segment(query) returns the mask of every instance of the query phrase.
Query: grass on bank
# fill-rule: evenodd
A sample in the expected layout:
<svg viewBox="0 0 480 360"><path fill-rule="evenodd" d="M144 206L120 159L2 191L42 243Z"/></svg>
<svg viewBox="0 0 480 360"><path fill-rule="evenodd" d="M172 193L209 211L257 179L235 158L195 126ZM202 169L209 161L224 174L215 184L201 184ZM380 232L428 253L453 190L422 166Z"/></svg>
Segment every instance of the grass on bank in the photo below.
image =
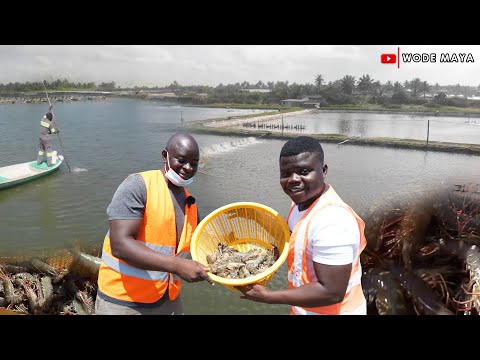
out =
<svg viewBox="0 0 480 360"><path fill-rule="evenodd" d="M357 110L383 111L387 111L392 112L392 111L405 112L427 112L452 113L454 112L459 113L463 113L480 114L480 108L464 107L443 106L435 107L430 107L422 105L405 104L394 106L389 106L387 107L377 104L362 103L353 105L353 104L334 105L324 106L320 108L323 110L348 110L352 111Z"/></svg>

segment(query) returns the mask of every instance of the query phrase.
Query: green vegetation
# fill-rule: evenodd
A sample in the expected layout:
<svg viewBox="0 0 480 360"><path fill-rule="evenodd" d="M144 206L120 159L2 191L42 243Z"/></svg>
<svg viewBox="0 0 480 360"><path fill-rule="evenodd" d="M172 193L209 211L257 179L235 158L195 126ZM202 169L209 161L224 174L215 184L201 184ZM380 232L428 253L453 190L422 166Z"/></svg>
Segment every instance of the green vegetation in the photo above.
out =
<svg viewBox="0 0 480 360"><path fill-rule="evenodd" d="M322 109L329 110L339 110L380 111L384 111L413 112L433 112L431 111L442 113L454 112L473 113L480 113L480 107L464 107L442 106L434 108L428 106L422 105L400 105L397 107L385 107L380 105L374 104L360 104L352 105L346 104L348 105L331 105L322 107Z"/></svg>
<svg viewBox="0 0 480 360"><path fill-rule="evenodd" d="M342 110L356 110L412 112L432 112L447 113L451 112L470 113L480 113L480 101L466 97L480 96L480 86L474 87L455 85L440 86L439 84L432 85L417 78L401 83L388 81L382 84L368 75L364 75L357 80L352 75L346 75L341 79L327 83L320 73L314 79L314 84L291 84L285 81L250 84L246 82L227 85L221 84L215 87L207 86L181 86L176 81L165 87L145 87L123 88L116 86L115 82L96 84L92 82L86 83L72 83L64 79L50 82L36 82L0 84L0 94L8 94L36 92L44 92L44 83L48 92L73 91L109 91L112 95L125 96L146 99L154 99L197 106L240 109L272 109L260 115L274 115L304 109L297 107L286 107L279 105L286 99L308 99L318 104L321 109ZM358 138L335 134L312 135L325 142L378 146L453 152L480 155L480 145L431 142L427 145L424 141L407 140L391 138ZM291 134L271 133L267 131L252 132L241 129L208 127L203 125L206 121L196 121L186 125L193 131L251 136L255 135L276 138L286 138L297 135ZM209 119L219 121L260 116L256 113L251 115L234 116L218 119ZM170 95L162 98L166 92Z"/></svg>
<svg viewBox="0 0 480 360"><path fill-rule="evenodd" d="M73 83L65 80L55 80L51 82L45 81L42 85L42 82L33 82L19 83L19 82L4 84L0 84L0 94L13 94L18 93L41 92L45 91L45 86L49 92L68 91L112 91L116 89L115 82L103 83L97 86L94 82L82 83Z"/></svg>
<svg viewBox="0 0 480 360"><path fill-rule="evenodd" d="M179 103L186 105L251 109L283 109L281 105L283 100L292 99L307 99L321 108L332 109L391 111L428 111L480 113L480 100L470 98L480 96L480 86L476 87L471 86L430 84L417 78L401 83L388 81L382 84L366 73L357 79L353 76L347 75L338 80L326 82L323 75L319 74L313 77L314 83L299 84L282 81L264 83L260 81L254 84L246 82L225 85L220 84L215 87L202 85L194 86L182 86L175 81L167 86L122 88L113 81L97 85L93 82L83 83L72 83L65 79L48 82L36 82L0 84L0 94L39 92L44 91L44 84L49 92L62 91L109 91L113 95L134 97Z"/></svg>

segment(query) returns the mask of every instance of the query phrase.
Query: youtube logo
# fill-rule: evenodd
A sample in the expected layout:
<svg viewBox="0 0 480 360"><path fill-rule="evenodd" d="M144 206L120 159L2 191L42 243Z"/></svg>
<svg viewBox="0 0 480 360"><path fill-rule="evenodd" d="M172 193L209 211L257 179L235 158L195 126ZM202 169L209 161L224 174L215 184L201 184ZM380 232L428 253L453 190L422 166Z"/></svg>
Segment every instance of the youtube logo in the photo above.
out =
<svg viewBox="0 0 480 360"><path fill-rule="evenodd" d="M381 63L384 64L395 64L397 59L396 58L396 54L381 54Z"/></svg>

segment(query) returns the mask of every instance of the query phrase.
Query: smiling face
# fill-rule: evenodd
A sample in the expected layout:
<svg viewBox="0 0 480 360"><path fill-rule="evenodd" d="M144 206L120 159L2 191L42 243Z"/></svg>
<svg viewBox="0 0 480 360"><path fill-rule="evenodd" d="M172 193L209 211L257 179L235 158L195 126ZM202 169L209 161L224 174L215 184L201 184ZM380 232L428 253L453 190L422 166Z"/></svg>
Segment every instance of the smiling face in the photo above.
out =
<svg viewBox="0 0 480 360"><path fill-rule="evenodd" d="M169 171L169 166L183 179L187 180L194 176L198 169L199 157L200 157L198 144L192 137L186 134L181 134L171 138L166 148L162 152L163 159L166 165L166 170ZM167 160L167 155L168 157L168 163Z"/></svg>
<svg viewBox="0 0 480 360"><path fill-rule="evenodd" d="M324 180L328 170L328 166L323 164L318 154L309 152L303 152L296 155L280 157L280 184L283 190L292 200L295 204L299 205L299 210L302 211L308 208L322 193L324 184Z"/></svg>

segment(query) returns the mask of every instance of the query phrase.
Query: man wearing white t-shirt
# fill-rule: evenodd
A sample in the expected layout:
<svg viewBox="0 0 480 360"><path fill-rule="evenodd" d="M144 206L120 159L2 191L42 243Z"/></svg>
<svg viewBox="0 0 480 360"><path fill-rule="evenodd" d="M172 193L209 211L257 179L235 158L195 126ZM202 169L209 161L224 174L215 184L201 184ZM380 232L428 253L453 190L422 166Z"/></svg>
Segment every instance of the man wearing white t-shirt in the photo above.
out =
<svg viewBox="0 0 480 360"><path fill-rule="evenodd" d="M360 254L367 244L364 233L365 224L352 208L343 202L331 185L324 183L328 168L324 161L324 153L319 141L311 137L301 136L287 141L281 149L280 158L280 184L283 190L293 201L287 220L291 233L288 258L288 289L272 290L260 285L237 287L243 294L242 298L265 303L291 305L290 314L317 315L325 314L338 315L366 315L367 307L361 284L361 274Z"/></svg>

